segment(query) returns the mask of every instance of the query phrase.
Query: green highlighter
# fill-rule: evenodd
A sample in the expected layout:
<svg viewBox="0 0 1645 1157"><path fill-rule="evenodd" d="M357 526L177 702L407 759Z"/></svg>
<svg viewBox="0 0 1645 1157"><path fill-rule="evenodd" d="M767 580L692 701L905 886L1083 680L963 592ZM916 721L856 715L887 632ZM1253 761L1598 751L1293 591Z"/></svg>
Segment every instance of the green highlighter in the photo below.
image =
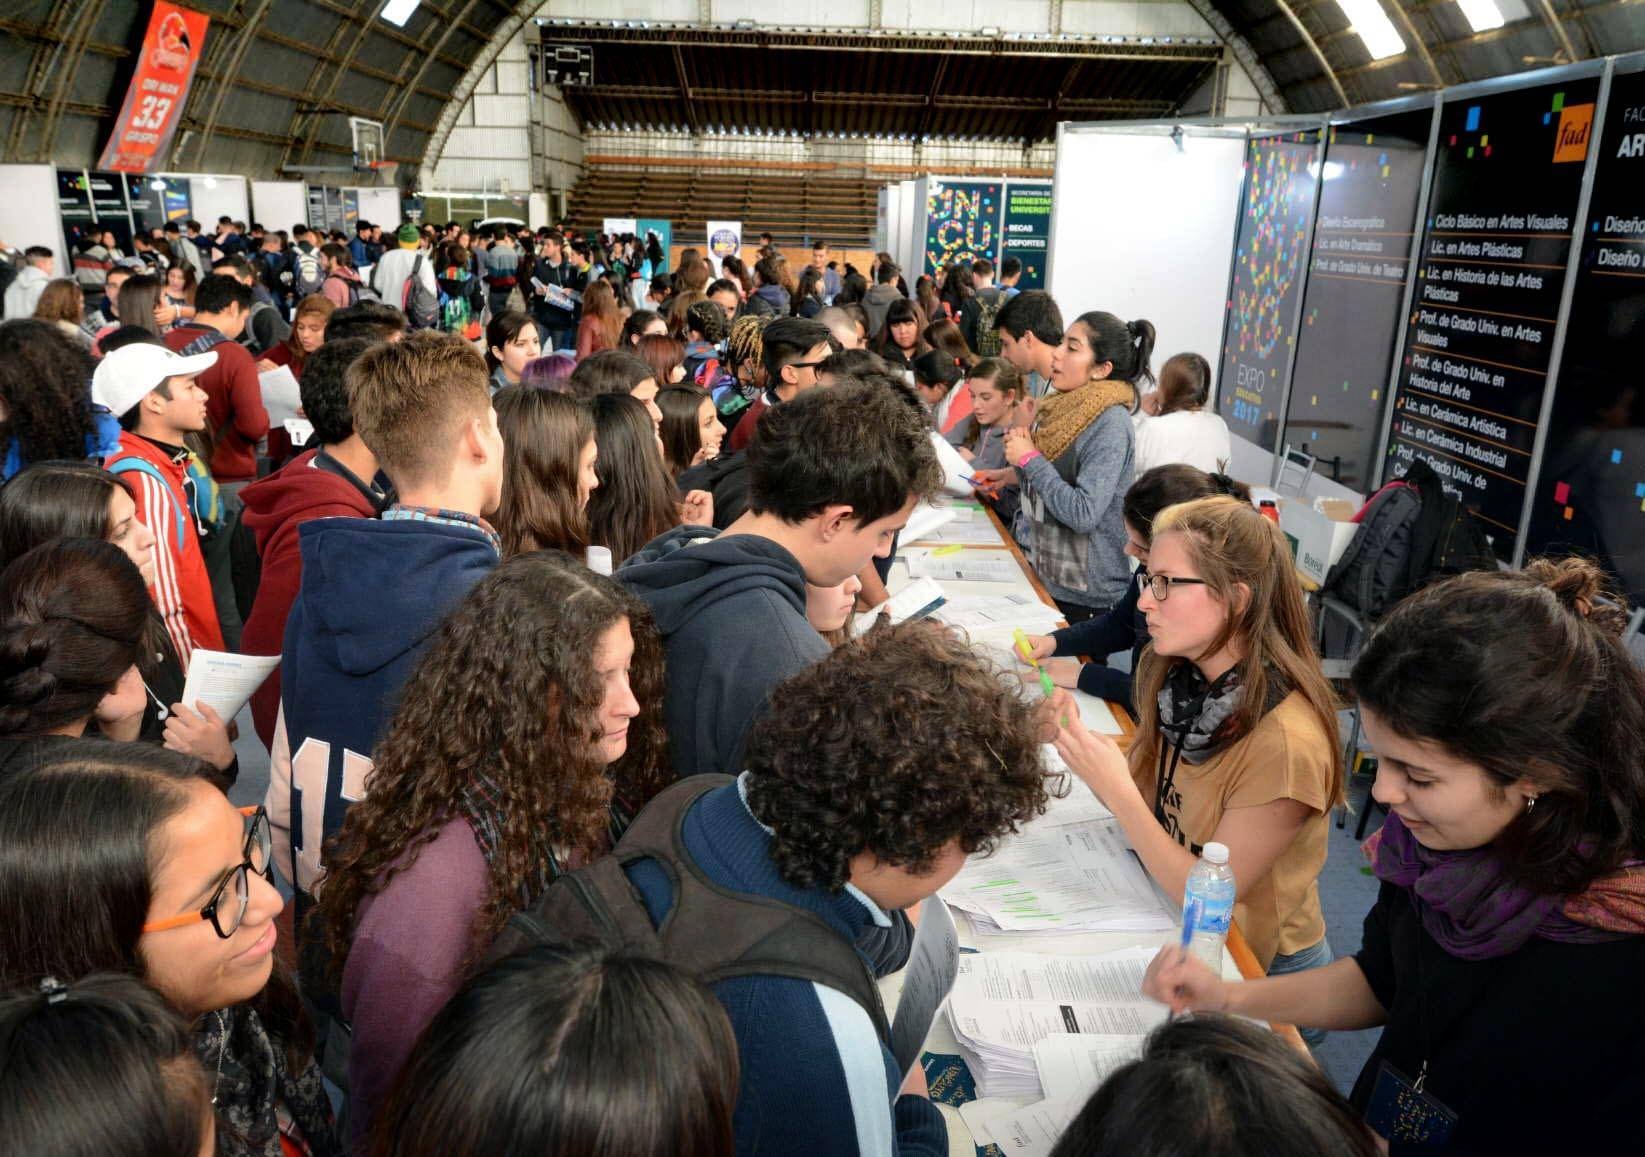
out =
<svg viewBox="0 0 1645 1157"><path fill-rule="evenodd" d="M1053 697L1055 690L1055 686L1051 678L1040 663L1032 657L1032 651L1025 634L1021 628L1014 628L1013 633L1014 644L1023 660L1035 669L1044 692L1047 698Z"/></svg>

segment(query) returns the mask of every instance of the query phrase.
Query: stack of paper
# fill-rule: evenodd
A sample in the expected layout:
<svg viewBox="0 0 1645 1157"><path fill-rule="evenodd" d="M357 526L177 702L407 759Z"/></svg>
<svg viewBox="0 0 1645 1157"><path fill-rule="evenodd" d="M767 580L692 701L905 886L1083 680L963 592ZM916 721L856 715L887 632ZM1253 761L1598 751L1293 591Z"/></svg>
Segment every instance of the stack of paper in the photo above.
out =
<svg viewBox="0 0 1645 1157"><path fill-rule="evenodd" d="M899 536L899 543L910 543L924 539L955 518L955 509L946 505L922 501L914 509Z"/></svg>
<svg viewBox="0 0 1645 1157"><path fill-rule="evenodd" d="M987 1112L967 1118L975 1143L980 1147L993 1144L1012 1157L1046 1157L1069 1124L1101 1084L1118 1069L1140 1057L1146 1037L1139 1034L1080 1034L1052 1033L1034 1044L1033 1057L1045 1099L1005 1111L991 1106Z"/></svg>
<svg viewBox="0 0 1645 1157"><path fill-rule="evenodd" d="M1056 607L1047 605L1031 592L1015 591L996 595L961 596L949 601L938 617L944 621L975 634L988 631L1021 629L1028 634L1048 634L1057 628L1061 620L1061 614Z"/></svg>
<svg viewBox="0 0 1645 1157"><path fill-rule="evenodd" d="M1141 947L1095 956L1052 956L1029 953L984 953L961 956L949 1004L949 1016L960 1048L977 1081L979 1096L1044 1096L1035 1056L1036 1044L1052 1034L1113 1034L1136 1037L1166 1019L1167 1008L1140 995L1142 977L1156 950ZM1057 1058L1059 1082L1063 1075L1062 1054L1053 1048L1046 1053Z"/></svg>
<svg viewBox="0 0 1645 1157"><path fill-rule="evenodd" d="M1110 819L1080 819L1070 823L1035 824L1002 842L992 855L973 858L940 893L946 902L971 914L978 931L1167 931L1176 926L1174 916L1166 910L1146 873L1129 848L1117 821Z"/></svg>
<svg viewBox="0 0 1645 1157"><path fill-rule="evenodd" d="M917 539L905 532L901 541L1000 547L1004 546L1004 541L992 522L980 508L965 504L954 504L948 508L953 517L949 521L933 530L922 533Z"/></svg>
<svg viewBox="0 0 1645 1157"><path fill-rule="evenodd" d="M956 552L939 554L932 550L901 552L912 578L928 577L943 581L964 581L1009 583L1024 582L1021 569L1010 553L998 550L962 549ZM943 551L952 548L936 548Z"/></svg>

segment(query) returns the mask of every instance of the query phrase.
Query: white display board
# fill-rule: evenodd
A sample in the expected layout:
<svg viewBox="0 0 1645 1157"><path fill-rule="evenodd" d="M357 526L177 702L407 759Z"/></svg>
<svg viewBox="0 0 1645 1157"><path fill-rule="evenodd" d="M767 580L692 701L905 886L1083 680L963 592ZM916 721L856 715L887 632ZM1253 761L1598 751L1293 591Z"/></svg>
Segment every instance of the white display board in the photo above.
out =
<svg viewBox="0 0 1645 1157"><path fill-rule="evenodd" d="M302 182L262 181L252 180L251 184L251 219L261 223L269 230L291 230L294 224L308 222L308 208L306 187Z"/></svg>
<svg viewBox="0 0 1645 1157"><path fill-rule="evenodd" d="M1184 134L1178 141L1159 128L1134 132L1065 125L1059 127L1053 197L1049 288L1067 321L1089 310L1106 310L1126 320L1147 319L1156 327L1155 369L1173 354L1196 351L1216 367L1220 354L1230 256L1232 252L1245 146L1244 137Z"/></svg>
<svg viewBox="0 0 1645 1157"><path fill-rule="evenodd" d="M55 167L43 164L0 164L0 188L5 192L0 198L0 241L19 250L36 245L52 249L56 263L55 276L68 277L64 232L58 213L57 180Z"/></svg>
<svg viewBox="0 0 1645 1157"><path fill-rule="evenodd" d="M189 180L192 217L201 222L204 231L209 234L213 231L220 216L229 216L232 220L250 223L252 219L246 179L238 176L191 176ZM306 209L292 218L292 222L306 219Z"/></svg>
<svg viewBox="0 0 1645 1157"><path fill-rule="evenodd" d="M398 188L361 188L356 189L359 214L367 221L384 226L385 230L399 225L403 220L403 212L400 194Z"/></svg>

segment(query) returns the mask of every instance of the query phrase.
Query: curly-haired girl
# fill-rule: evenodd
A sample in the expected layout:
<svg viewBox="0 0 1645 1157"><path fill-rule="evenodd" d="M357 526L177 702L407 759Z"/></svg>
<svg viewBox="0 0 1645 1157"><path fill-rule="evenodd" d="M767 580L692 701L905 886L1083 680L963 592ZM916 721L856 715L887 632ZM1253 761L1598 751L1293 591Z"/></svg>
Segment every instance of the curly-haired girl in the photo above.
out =
<svg viewBox="0 0 1645 1157"><path fill-rule="evenodd" d="M49 459L82 460L111 453L118 443L118 425L106 411L94 411L89 388L93 365L87 345L65 335L51 322L25 317L0 323L0 446L5 446L0 475L8 479L30 463Z"/></svg>
<svg viewBox="0 0 1645 1157"><path fill-rule="evenodd" d="M353 1026L350 1081L354 1135L362 1136L422 1029L452 994L512 913L537 895L562 870L607 851L617 830L666 780L661 719L662 648L643 603L558 551L514 556L481 582L442 626L410 681L387 733L376 748L368 789L327 849L319 908L345 1015Z"/></svg>

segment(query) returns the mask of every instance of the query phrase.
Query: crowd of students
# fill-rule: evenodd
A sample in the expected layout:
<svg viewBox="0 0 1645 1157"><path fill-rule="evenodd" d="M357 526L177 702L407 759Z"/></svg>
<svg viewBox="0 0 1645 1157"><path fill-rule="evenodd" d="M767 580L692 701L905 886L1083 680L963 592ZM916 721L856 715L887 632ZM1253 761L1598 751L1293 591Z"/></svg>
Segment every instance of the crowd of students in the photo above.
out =
<svg viewBox="0 0 1645 1157"><path fill-rule="evenodd" d="M88 238L62 291L49 282L50 251L20 253L0 332L5 459L0 528L0 1108L19 1152L275 1155L947 1153L946 1129L918 1068L897 1071L874 981L906 964L917 906L1059 794L1044 744L1110 809L1148 873L1176 896L1205 843L1229 846L1240 927L1268 978L1230 985L1173 947L1153 962L1144 991L1183 1012L1089 1100L1057 1154L1406 1152L1423 1136L1454 1153L1591 1147L1640 1117L1642 1018L1628 983L1645 960L1645 679L1618 642L1625 611L1594 566L1576 559L1452 578L1410 596L1370 636L1351 680L1391 814L1369 849L1381 889L1356 956L1334 960L1318 895L1330 812L1344 797L1337 695L1323 673L1287 543L1234 478L1205 358L1180 352L1153 374L1155 327L1096 310L1065 323L1057 302L984 259L908 284L884 253L864 272L817 244L799 273L769 244L751 263L663 253L655 238L429 225L286 237L224 220L215 234L169 227L124 259L106 237ZM850 625L882 604L900 530L944 484L939 441L957 449L1070 625L1027 642L1056 684L1109 698L1139 721L1128 751L1084 727L1061 691L1039 705L955 631L927 621ZM250 708L273 770L262 805L233 807L235 722L180 698L197 651L281 656ZM1302 1056L1228 1013L1325 1030L1384 1026L1376 1052L1347 1100ZM297 447L270 428L258 374L281 366L296 376L311 438Z"/></svg>

